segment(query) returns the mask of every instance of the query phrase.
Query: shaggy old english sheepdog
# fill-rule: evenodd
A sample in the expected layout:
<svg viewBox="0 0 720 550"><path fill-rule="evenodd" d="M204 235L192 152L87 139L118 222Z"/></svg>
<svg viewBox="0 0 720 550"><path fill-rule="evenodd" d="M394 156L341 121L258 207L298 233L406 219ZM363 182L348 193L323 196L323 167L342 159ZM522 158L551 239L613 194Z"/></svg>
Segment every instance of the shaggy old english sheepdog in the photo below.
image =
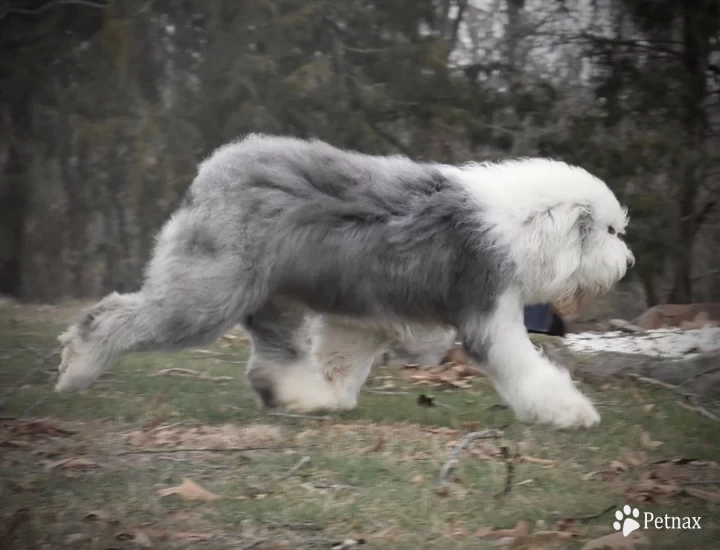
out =
<svg viewBox="0 0 720 550"><path fill-rule="evenodd" d="M353 408L376 357L394 341L440 339L455 331L469 356L479 363L518 418L559 427L588 427L600 421L592 403L575 387L567 370L550 362L532 345L522 321L525 304L552 303L562 310L583 295L604 293L623 277L635 260L622 238L628 221L627 213L604 182L580 168L543 158L458 166L416 162L401 156L372 156L337 149L325 143L285 137L252 135L217 149L201 166L180 207L161 230L140 291L127 294L110 293L59 337L64 346L56 389L61 392L86 388L126 352L172 349L212 342L239 322L251 337L252 353L246 377L263 406L299 411Z"/></svg>

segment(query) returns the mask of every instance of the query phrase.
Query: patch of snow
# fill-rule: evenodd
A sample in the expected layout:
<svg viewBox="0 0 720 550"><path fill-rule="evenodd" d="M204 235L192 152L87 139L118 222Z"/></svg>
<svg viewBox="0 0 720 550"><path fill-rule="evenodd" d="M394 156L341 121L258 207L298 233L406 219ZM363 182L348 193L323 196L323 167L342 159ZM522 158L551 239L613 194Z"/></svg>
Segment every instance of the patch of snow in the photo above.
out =
<svg viewBox="0 0 720 550"><path fill-rule="evenodd" d="M660 329L630 334L619 331L601 333L595 332L587 332L565 335L565 343L571 350L579 352L591 352L602 351L622 353L639 354L670 359L689 359L700 354L720 350L720 327L708 327L687 330L677 329Z"/></svg>

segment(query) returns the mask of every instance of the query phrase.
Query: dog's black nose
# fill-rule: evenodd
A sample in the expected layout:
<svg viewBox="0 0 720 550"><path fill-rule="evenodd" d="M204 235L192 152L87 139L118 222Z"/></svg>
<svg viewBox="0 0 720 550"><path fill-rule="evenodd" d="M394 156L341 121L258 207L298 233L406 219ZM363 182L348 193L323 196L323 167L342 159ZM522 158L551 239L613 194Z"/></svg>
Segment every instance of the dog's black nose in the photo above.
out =
<svg viewBox="0 0 720 550"><path fill-rule="evenodd" d="M629 269L635 266L635 260L634 256L629 256L627 259L627 268Z"/></svg>

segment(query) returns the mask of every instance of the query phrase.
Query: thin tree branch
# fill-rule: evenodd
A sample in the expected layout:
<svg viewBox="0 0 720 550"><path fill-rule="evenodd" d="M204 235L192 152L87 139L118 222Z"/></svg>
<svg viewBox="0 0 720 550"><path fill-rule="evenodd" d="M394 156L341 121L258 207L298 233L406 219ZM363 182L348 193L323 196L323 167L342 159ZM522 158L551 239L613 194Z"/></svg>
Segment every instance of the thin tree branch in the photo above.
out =
<svg viewBox="0 0 720 550"><path fill-rule="evenodd" d="M75 5L84 7L88 7L96 9L104 9L108 7L108 4L103 2L94 2L87 0L56 0L52 2L49 2L35 9L21 8L16 8L10 7L0 12L0 21L11 14L24 15L38 15L53 8L64 5Z"/></svg>
<svg viewBox="0 0 720 550"><path fill-rule="evenodd" d="M477 432L472 432L466 435L454 448L449 458L442 467L439 476L439 481L441 485L446 485L450 483L452 474L458 464L461 455L470 445L473 442L480 439L488 439L501 437L501 431L490 429Z"/></svg>

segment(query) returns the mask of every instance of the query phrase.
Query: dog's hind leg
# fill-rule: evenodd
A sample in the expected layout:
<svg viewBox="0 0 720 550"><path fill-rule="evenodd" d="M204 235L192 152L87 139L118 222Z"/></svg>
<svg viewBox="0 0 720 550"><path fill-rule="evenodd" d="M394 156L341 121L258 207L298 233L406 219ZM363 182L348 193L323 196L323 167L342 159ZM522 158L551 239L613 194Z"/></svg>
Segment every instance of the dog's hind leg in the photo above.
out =
<svg viewBox="0 0 720 550"><path fill-rule="evenodd" d="M341 409L351 409L356 406L359 394L377 358L382 354L392 341L392 331L385 331L377 327L358 324L348 324L338 319L330 317L322 317L314 327L313 336L313 354L323 373L323 378L331 384Z"/></svg>
<svg viewBox="0 0 720 550"><path fill-rule="evenodd" d="M190 220L172 219L161 235L154 256L149 265L143 287L139 292L130 294L110 294L87 311L78 323L69 327L59 338L64 347L56 387L57 391L72 391L86 388L124 354L135 351L170 350L212 342L236 323L254 294L238 258L219 250L200 249L193 245L193 227Z"/></svg>
<svg viewBox="0 0 720 550"><path fill-rule="evenodd" d="M253 349L247 376L249 382L264 405L268 407L304 412L315 410L345 410L354 408L357 403L357 397L376 357L382 350L387 338L374 331L348 326L321 316L309 317L303 309L295 309L278 301L272 301L249 319L245 328L251 335Z"/></svg>
<svg viewBox="0 0 720 550"><path fill-rule="evenodd" d="M251 315L242 320L243 327L250 337L252 347L246 377L251 387L262 405L268 408L291 408L293 401L287 391L288 383L294 383L296 396L312 392L312 372L310 346L309 326L312 321L305 309L281 300L270 300Z"/></svg>

